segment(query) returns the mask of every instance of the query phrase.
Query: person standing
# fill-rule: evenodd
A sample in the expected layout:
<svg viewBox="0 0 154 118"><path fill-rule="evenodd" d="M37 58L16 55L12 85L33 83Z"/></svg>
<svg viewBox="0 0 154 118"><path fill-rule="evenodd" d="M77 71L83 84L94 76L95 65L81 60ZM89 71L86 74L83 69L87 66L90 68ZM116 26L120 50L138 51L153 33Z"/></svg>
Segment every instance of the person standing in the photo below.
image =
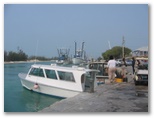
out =
<svg viewBox="0 0 154 118"><path fill-rule="evenodd" d="M136 59L134 67L135 71L134 73L137 74L140 63L140 62L141 61L137 60Z"/></svg>
<svg viewBox="0 0 154 118"><path fill-rule="evenodd" d="M135 72L135 63L136 61L134 57L132 57L132 65L133 75Z"/></svg>
<svg viewBox="0 0 154 118"><path fill-rule="evenodd" d="M108 65L107 63L108 69L108 74L110 83L113 83L115 79L116 63L116 62L112 55L109 57Z"/></svg>
<svg viewBox="0 0 154 118"><path fill-rule="evenodd" d="M122 67L127 67L126 61L124 57L122 60L121 66L122 64Z"/></svg>

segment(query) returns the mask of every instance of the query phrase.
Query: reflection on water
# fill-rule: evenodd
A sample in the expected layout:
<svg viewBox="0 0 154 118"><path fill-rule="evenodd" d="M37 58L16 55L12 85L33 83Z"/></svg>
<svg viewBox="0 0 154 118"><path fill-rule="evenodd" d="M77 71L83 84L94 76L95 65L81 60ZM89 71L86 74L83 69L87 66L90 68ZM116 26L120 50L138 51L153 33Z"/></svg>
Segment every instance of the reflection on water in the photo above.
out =
<svg viewBox="0 0 154 118"><path fill-rule="evenodd" d="M61 100L61 98L53 97L54 96L45 95L33 92L34 91L30 91L22 87L20 80L18 76L18 73L22 72L27 73L30 67L33 63L21 63L19 64L5 64L4 67L4 111L7 112L34 112L42 109L49 106L57 101ZM43 64L50 64L50 62L40 62Z"/></svg>

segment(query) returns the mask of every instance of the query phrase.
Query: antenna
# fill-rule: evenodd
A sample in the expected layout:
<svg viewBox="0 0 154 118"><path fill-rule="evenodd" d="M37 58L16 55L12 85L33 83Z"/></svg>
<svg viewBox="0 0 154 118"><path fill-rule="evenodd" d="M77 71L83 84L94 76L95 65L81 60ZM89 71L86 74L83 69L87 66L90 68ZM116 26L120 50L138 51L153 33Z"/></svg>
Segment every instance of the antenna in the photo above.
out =
<svg viewBox="0 0 154 118"><path fill-rule="evenodd" d="M111 49L110 41L108 41L109 49Z"/></svg>
<svg viewBox="0 0 154 118"><path fill-rule="evenodd" d="M36 62L36 58L38 47L38 39L37 41L35 53L35 62L34 65Z"/></svg>
<svg viewBox="0 0 154 118"><path fill-rule="evenodd" d="M85 42L82 42L82 47L81 51L83 51L81 53L81 57L83 57L84 45Z"/></svg>

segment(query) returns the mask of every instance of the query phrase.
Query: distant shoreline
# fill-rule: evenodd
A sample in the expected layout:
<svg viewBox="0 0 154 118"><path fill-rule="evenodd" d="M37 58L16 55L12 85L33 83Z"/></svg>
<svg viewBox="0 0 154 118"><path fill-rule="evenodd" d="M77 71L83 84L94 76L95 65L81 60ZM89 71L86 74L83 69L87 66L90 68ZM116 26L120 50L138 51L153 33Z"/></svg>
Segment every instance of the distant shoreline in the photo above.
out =
<svg viewBox="0 0 154 118"><path fill-rule="evenodd" d="M48 60L44 61L38 60L34 61L36 60L29 60L27 61L14 61L4 62L4 64L11 64L24 63L28 63L41 62L56 62L56 60Z"/></svg>

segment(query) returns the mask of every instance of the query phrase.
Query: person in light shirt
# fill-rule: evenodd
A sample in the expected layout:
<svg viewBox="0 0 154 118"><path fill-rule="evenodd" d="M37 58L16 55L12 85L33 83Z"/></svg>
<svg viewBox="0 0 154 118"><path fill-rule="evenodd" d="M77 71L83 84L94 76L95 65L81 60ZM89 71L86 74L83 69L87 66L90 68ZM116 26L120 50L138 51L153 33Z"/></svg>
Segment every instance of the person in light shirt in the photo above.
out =
<svg viewBox="0 0 154 118"><path fill-rule="evenodd" d="M112 55L109 57L108 65L107 63L108 67L108 74L110 83L113 83L115 79L116 66L116 62Z"/></svg>

